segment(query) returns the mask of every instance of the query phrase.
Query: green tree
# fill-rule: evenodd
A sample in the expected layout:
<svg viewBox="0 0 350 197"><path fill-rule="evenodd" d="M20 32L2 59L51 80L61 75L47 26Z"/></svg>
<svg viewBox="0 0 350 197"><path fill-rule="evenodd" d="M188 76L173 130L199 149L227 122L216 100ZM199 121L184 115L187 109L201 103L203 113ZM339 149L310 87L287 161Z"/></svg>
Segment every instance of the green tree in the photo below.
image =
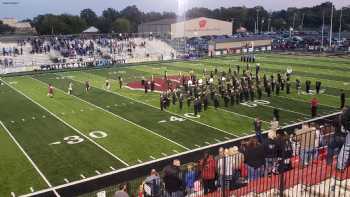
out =
<svg viewBox="0 0 350 197"><path fill-rule="evenodd" d="M128 19L124 18L119 18L115 20L112 25L112 30L117 33L129 33L130 31L130 21Z"/></svg>
<svg viewBox="0 0 350 197"><path fill-rule="evenodd" d="M96 26L98 18L96 14L93 10L89 9L85 9L80 12L80 18L81 18L85 21L88 26Z"/></svg>

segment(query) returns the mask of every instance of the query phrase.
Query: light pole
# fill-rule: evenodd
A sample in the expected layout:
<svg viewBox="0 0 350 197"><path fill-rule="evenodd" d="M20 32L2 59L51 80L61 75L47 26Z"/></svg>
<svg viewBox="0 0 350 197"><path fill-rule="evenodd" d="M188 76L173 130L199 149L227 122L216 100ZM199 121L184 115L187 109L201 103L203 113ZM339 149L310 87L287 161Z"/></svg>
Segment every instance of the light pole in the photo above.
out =
<svg viewBox="0 0 350 197"><path fill-rule="evenodd" d="M321 37L321 48L323 51L324 43L324 27L325 17L325 13L323 10L323 20L322 24Z"/></svg>
<svg viewBox="0 0 350 197"><path fill-rule="evenodd" d="M258 27L259 21L259 11L260 11L258 7L256 11L257 11L256 27L256 33L259 33L259 25Z"/></svg>
<svg viewBox="0 0 350 197"><path fill-rule="evenodd" d="M266 31L271 32L270 29L271 22L271 18L268 18L268 30Z"/></svg>
<svg viewBox="0 0 350 197"><path fill-rule="evenodd" d="M329 43L329 47L331 47L332 43L332 39L333 25L333 5L332 3L331 10L331 15L330 30Z"/></svg>
<svg viewBox="0 0 350 197"><path fill-rule="evenodd" d="M343 8L341 8L340 18L339 27L338 40L338 42L340 42L341 36L342 20L342 16Z"/></svg>

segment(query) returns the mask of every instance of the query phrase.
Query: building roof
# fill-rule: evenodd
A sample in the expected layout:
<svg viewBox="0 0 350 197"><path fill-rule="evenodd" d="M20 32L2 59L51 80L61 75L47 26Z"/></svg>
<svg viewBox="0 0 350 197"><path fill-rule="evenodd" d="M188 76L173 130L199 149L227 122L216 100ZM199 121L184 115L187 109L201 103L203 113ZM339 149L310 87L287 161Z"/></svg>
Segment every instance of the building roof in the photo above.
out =
<svg viewBox="0 0 350 197"><path fill-rule="evenodd" d="M140 24L142 25L170 25L177 22L177 19L175 18L166 18L168 19L163 19L155 21L153 21Z"/></svg>
<svg viewBox="0 0 350 197"><path fill-rule="evenodd" d="M98 33L99 31L96 27L92 26L83 31L83 33Z"/></svg>
<svg viewBox="0 0 350 197"><path fill-rule="evenodd" d="M265 40L272 40L272 38L268 36L247 36L247 37L231 38L221 38L213 39L212 41L216 43L234 42L247 41Z"/></svg>

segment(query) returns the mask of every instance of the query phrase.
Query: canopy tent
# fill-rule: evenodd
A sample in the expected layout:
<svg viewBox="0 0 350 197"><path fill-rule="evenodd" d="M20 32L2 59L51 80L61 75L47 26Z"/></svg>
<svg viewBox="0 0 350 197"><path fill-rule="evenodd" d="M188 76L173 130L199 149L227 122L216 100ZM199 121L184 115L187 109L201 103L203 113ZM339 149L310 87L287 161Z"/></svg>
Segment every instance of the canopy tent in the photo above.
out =
<svg viewBox="0 0 350 197"><path fill-rule="evenodd" d="M86 33L88 34L91 33L98 33L99 31L96 27L92 26L88 28L81 33L87 34Z"/></svg>

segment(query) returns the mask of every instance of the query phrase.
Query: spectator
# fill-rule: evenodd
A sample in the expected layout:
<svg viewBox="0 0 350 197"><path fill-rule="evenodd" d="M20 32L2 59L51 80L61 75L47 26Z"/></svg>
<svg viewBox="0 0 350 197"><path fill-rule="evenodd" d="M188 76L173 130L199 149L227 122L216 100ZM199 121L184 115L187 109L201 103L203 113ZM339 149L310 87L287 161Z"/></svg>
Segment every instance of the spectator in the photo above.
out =
<svg viewBox="0 0 350 197"><path fill-rule="evenodd" d="M185 174L185 179L186 191L187 195L189 195L194 192L194 184L197 179L197 175L193 168L193 165L191 164L187 166L187 170Z"/></svg>
<svg viewBox="0 0 350 197"><path fill-rule="evenodd" d="M199 163L200 169L201 177L203 181L204 190L204 194L207 194L215 191L215 179L216 167L216 163L213 156L207 153L204 153L204 156L202 160L201 159Z"/></svg>
<svg viewBox="0 0 350 197"><path fill-rule="evenodd" d="M272 128L268 133L267 138L264 144L265 152L266 152L266 156L265 160L266 162L265 164L266 174L269 175L274 172L276 172L276 168L275 167L277 162L278 150L278 145L276 141L276 130L272 130Z"/></svg>
<svg viewBox="0 0 350 197"><path fill-rule="evenodd" d="M164 176L163 178L165 186L166 196L169 197L182 197L184 196L183 189L183 183L181 178L180 168L179 170L180 165L180 161L176 159L175 159L172 164L165 167L163 171L164 171Z"/></svg>
<svg viewBox="0 0 350 197"><path fill-rule="evenodd" d="M262 143L262 131L261 126L262 128L262 121L258 118L260 117L256 117L256 118L253 124L254 124L254 127L257 140L261 143Z"/></svg>
<svg viewBox="0 0 350 197"><path fill-rule="evenodd" d="M342 113L340 117L342 131L343 129L347 134L345 140L345 142L340 151L338 157L337 165L337 169L342 170L343 170L347 167L349 163L350 151L350 108L348 107L344 107L342 111Z"/></svg>
<svg viewBox="0 0 350 197"><path fill-rule="evenodd" d="M308 165L311 160L313 160L314 157L316 153L316 128L314 127L310 127L306 124L305 123L302 127L302 129L296 131L296 138L298 143L299 141L300 145L300 154L299 152L300 159L300 163L303 167L304 166Z"/></svg>
<svg viewBox="0 0 350 197"><path fill-rule="evenodd" d="M244 157L243 154L239 152L239 150L237 146L234 146L228 150L228 157L226 157L226 188L233 189L237 188L239 185L239 179L241 176L240 167L241 169L241 163L242 165L244 161Z"/></svg>
<svg viewBox="0 0 350 197"><path fill-rule="evenodd" d="M248 181L252 181L257 179L263 176L264 173L265 155L264 147L254 138L250 138L247 145L243 148L242 152L244 156L245 164L247 165L248 171Z"/></svg>
<svg viewBox="0 0 350 197"><path fill-rule="evenodd" d="M128 193L127 192L127 184L122 184L119 186L119 190L117 191L116 192L114 196L115 197L129 197Z"/></svg>
<svg viewBox="0 0 350 197"><path fill-rule="evenodd" d="M217 184L218 187L221 187L223 182L224 176L223 162L224 158L224 148L222 147L219 148L219 152L218 154L215 158L217 166L217 173L218 177Z"/></svg>
<svg viewBox="0 0 350 197"><path fill-rule="evenodd" d="M145 197L160 197L161 195L161 187L160 178L158 172L154 169L152 169L150 174L151 175L147 177L144 182L143 187L145 195Z"/></svg>

